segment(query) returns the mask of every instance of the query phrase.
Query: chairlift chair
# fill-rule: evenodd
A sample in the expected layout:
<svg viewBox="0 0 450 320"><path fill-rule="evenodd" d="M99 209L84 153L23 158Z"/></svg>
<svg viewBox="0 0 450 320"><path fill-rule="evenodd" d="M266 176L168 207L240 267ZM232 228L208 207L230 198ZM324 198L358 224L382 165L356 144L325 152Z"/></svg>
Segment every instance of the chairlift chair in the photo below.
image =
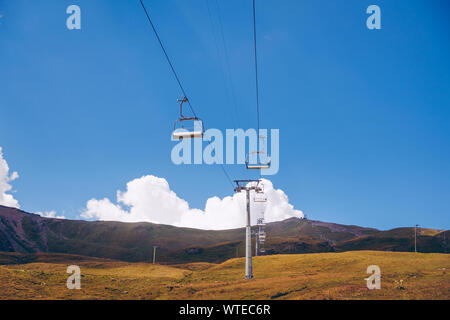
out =
<svg viewBox="0 0 450 320"><path fill-rule="evenodd" d="M262 183L261 186L260 185L259 190L256 190L254 197L254 202L260 202L262 203L267 202L267 197L265 193L264 194L264 189Z"/></svg>
<svg viewBox="0 0 450 320"><path fill-rule="evenodd" d="M203 138L204 128L203 121L199 118L195 116L191 117L187 117L183 116L182 107L183 103L188 101L186 97L183 97L183 99L176 99L180 104L180 118L176 120L174 124L174 128L172 136L173 140L178 140L198 138ZM190 123L190 125L185 125Z"/></svg>
<svg viewBox="0 0 450 320"><path fill-rule="evenodd" d="M249 169L269 169L270 167L271 162L269 157L268 157L264 151L255 151L248 154L247 153L246 162L246 168ZM256 163L250 163L250 158L256 154ZM265 161L261 160L261 155L265 155L266 160Z"/></svg>
<svg viewBox="0 0 450 320"><path fill-rule="evenodd" d="M264 136L259 136L259 139L263 141L259 145L263 146L262 150L254 151L247 154L246 159L246 165L247 169L269 169L270 167L271 162L270 158L265 151L265 141L266 137ZM256 158L256 163L250 162L255 156Z"/></svg>
<svg viewBox="0 0 450 320"><path fill-rule="evenodd" d="M254 196L254 202L264 203L267 202L267 198L265 194L263 193L256 193Z"/></svg>

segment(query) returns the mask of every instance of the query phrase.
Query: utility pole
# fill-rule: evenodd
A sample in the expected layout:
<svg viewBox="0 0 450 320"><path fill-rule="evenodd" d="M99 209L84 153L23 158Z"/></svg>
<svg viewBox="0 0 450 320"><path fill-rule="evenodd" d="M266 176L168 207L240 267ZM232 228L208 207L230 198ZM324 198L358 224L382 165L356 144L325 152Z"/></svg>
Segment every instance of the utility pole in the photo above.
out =
<svg viewBox="0 0 450 320"><path fill-rule="evenodd" d="M156 250L157 246L153 246L153 264L155 264L156 258Z"/></svg>
<svg viewBox="0 0 450 320"><path fill-rule="evenodd" d="M445 249L445 253L447 253L447 249L446 238L445 232L444 230L443 236Z"/></svg>
<svg viewBox="0 0 450 320"><path fill-rule="evenodd" d="M234 180L237 186L234 190L237 192L246 191L246 210L247 208L246 217L246 266L245 279L253 279L252 266L252 246L251 231L250 208L250 190L258 191L262 191L258 186L260 180Z"/></svg>
<svg viewBox="0 0 450 320"><path fill-rule="evenodd" d="M446 231L444 231L443 236L444 239L445 253L447 253L447 246L446 235Z"/></svg>
<svg viewBox="0 0 450 320"><path fill-rule="evenodd" d="M415 227L415 253L417 253L417 227L420 225L416 224Z"/></svg>

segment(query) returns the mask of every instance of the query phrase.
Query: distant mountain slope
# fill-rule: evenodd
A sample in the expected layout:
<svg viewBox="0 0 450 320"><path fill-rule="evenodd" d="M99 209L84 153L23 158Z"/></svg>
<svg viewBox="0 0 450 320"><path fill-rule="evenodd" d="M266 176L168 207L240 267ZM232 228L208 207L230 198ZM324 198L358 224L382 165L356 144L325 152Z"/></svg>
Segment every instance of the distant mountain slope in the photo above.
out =
<svg viewBox="0 0 450 320"><path fill-rule="evenodd" d="M76 254L129 261L143 261L152 259L153 245L158 246L158 257L164 257L175 251L189 247L214 245L225 241L244 238L244 230L240 229L220 231L212 231L173 227L173 226L145 223L97 222L44 218L38 215L27 213L17 209L0 206L0 251L25 253L40 252L52 252Z"/></svg>
<svg viewBox="0 0 450 320"><path fill-rule="evenodd" d="M158 261L162 263L182 263L198 261L220 262L233 257L244 255L244 228L220 231L202 230L147 223L95 222L46 218L13 208L0 206L0 251L28 254L40 252L62 253L128 261L151 261L153 253L153 246L158 246L157 253ZM349 226L310 220L293 218L278 222L268 223L266 227L267 239L266 254L325 252L356 250L381 250L410 251L413 244L413 228L402 228L385 231L355 226ZM436 235L419 235L418 246L422 252L445 252L444 233L431 229L423 233Z"/></svg>
<svg viewBox="0 0 450 320"><path fill-rule="evenodd" d="M377 232L377 233L348 240L337 243L335 247L336 251L367 250L400 251L405 251L409 252L414 251L414 228L396 228L391 230ZM435 252L446 253L447 240L444 237L444 232L431 229L417 229L417 250L420 252ZM445 231L446 235L450 235L449 231Z"/></svg>
<svg viewBox="0 0 450 320"><path fill-rule="evenodd" d="M306 236L318 240L329 241L333 243L339 241L352 239L359 236L373 234L379 232L377 229L354 226L342 225L311 220L307 220L295 218L291 218L286 220L278 222L269 223L266 228L267 236L280 237L289 237Z"/></svg>

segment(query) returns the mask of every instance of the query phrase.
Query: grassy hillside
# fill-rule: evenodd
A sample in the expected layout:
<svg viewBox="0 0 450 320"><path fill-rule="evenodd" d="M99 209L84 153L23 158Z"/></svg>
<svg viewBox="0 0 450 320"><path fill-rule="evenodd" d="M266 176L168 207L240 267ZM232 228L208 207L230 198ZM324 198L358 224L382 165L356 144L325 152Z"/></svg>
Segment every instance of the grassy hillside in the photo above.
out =
<svg viewBox="0 0 450 320"><path fill-rule="evenodd" d="M193 263L174 266L153 265L144 263L131 263L62 255L46 255L38 254L40 261L48 261L25 264L0 266L0 299L445 299L450 300L450 260L448 255L442 254L405 253L389 252L357 251L341 253L298 254L266 256L254 258L254 280L243 280L244 259L231 259L221 264ZM82 275L81 290L67 290L66 285L66 267L71 264L80 265ZM381 290L368 290L366 286L366 267L373 264L380 266L382 275Z"/></svg>
<svg viewBox="0 0 450 320"><path fill-rule="evenodd" d="M244 259L233 259L208 269L197 272L188 277L183 278L174 292L162 296L159 298L187 298L190 292L195 299L280 299L450 299L450 277L449 273L450 261L448 255L440 254L425 254L362 251L356 252L266 256L254 258L254 280L250 281L243 280ZM382 290L368 290L364 278L367 278L366 268L373 264L380 266L382 275Z"/></svg>

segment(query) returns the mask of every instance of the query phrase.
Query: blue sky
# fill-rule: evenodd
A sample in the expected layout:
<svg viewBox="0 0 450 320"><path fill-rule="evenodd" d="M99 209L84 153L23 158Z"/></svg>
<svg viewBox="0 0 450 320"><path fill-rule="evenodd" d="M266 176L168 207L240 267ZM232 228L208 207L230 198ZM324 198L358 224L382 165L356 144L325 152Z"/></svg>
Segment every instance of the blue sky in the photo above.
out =
<svg viewBox="0 0 450 320"><path fill-rule="evenodd" d="M257 0L257 15L261 110L261 128L280 128L280 172L270 180L288 195L290 203L313 219L382 228L418 225L450 229L450 40L449 2L445 0L419 1L349 1L273 1ZM25 211L55 210L69 218L77 218L90 198L114 198L117 190L124 190L127 182L148 174L165 178L176 193L193 207L202 208L209 197L232 195L232 189L219 166L175 166L170 160L171 148L170 133L178 112L176 100L181 94L138 1L75 0L15 1L0 0L0 145L11 169L19 172L20 178L13 182L15 197ZM146 5L195 109L208 128L256 128L251 1L195 0L146 0ZM381 9L382 30L367 30L365 8L376 3ZM73 3L81 7L82 30L66 29L66 8ZM257 178L242 166L225 166L232 178ZM220 23L223 27L229 66L225 58Z"/></svg>

